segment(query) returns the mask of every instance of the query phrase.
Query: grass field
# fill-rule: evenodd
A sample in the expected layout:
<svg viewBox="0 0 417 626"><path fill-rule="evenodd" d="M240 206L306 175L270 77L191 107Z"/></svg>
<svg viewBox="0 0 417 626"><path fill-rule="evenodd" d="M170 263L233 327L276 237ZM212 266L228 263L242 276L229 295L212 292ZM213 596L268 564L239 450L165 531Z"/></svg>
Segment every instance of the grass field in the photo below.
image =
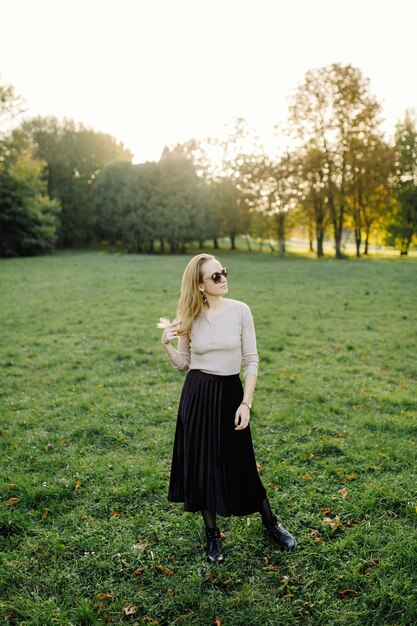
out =
<svg viewBox="0 0 417 626"><path fill-rule="evenodd" d="M318 625L410 626L417 622L416 462L417 420L417 259L344 260L281 259L269 254L223 252L219 260L230 269L229 296L249 303L256 321L261 366L251 425L260 474L275 511L300 542L296 553L282 554L264 537L260 517L218 519L225 538L225 563L216 570L205 561L202 519L166 499L177 406L183 378L167 361L159 342L158 317L174 315L180 278L188 256L137 256L81 251L38 258L9 260L0 262L1 336L0 622L25 625L160 624L243 626Z"/></svg>

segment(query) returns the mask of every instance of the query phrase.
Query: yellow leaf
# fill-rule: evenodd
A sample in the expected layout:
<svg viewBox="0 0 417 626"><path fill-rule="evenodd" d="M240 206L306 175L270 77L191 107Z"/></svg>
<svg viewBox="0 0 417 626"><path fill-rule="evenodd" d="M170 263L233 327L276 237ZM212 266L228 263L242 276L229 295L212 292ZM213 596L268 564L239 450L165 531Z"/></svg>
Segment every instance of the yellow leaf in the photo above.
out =
<svg viewBox="0 0 417 626"><path fill-rule="evenodd" d="M302 479L307 481L312 480L312 477L307 473L306 473L301 476Z"/></svg>
<svg viewBox="0 0 417 626"><path fill-rule="evenodd" d="M16 504L20 502L20 499L15 497L12 497L7 500L8 505L9 504Z"/></svg>
<svg viewBox="0 0 417 626"><path fill-rule="evenodd" d="M144 573L144 568L138 568L134 571L134 575L138 577L138 576L142 575L143 571Z"/></svg>
<svg viewBox="0 0 417 626"><path fill-rule="evenodd" d="M80 480L78 480L75 485L74 488L74 490L78 490L81 486L81 484L82 484Z"/></svg>
<svg viewBox="0 0 417 626"><path fill-rule="evenodd" d="M214 622L214 626L221 626L222 623L220 618L219 616L215 616Z"/></svg>
<svg viewBox="0 0 417 626"><path fill-rule="evenodd" d="M346 498L348 494L348 491L346 487L345 487L338 491L341 493L341 494L343 498Z"/></svg>
<svg viewBox="0 0 417 626"><path fill-rule="evenodd" d="M145 621L146 621L152 624L157 625L159 624L159 621L155 619L149 617L145 617Z"/></svg>
<svg viewBox="0 0 417 626"><path fill-rule="evenodd" d="M97 596L99 600L103 601L109 599L113 598L113 594L111 593L99 593Z"/></svg>
<svg viewBox="0 0 417 626"><path fill-rule="evenodd" d="M8 485L10 486L8 487L15 489L13 488L17 488L17 484L13 483L12 483Z"/></svg>
<svg viewBox="0 0 417 626"><path fill-rule="evenodd" d="M117 511L112 511L111 514L112 517L116 517L121 515L121 513Z"/></svg>
<svg viewBox="0 0 417 626"><path fill-rule="evenodd" d="M167 575L173 575L173 573L170 569L165 566L159 565L160 564L155 564L156 569L160 572Z"/></svg>
<svg viewBox="0 0 417 626"><path fill-rule="evenodd" d="M44 521L47 519L48 515L51 511L50 509L46 508L45 508L44 512L41 517L41 520Z"/></svg>
<svg viewBox="0 0 417 626"><path fill-rule="evenodd" d="M261 464L258 462L256 462L256 465L258 473L260 473L262 468Z"/></svg>

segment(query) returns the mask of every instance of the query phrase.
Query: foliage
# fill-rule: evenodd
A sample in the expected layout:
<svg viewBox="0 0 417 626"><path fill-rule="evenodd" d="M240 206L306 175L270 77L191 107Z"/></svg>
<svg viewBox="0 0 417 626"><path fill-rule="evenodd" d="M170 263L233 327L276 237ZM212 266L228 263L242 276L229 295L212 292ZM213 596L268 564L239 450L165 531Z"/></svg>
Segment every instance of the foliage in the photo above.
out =
<svg viewBox="0 0 417 626"><path fill-rule="evenodd" d="M397 200L393 207L387 229L389 243L400 248L401 254L407 255L413 238L417 236L417 134L416 119L411 112L407 112L404 121L398 124L396 131L396 169L394 183L394 190Z"/></svg>
<svg viewBox="0 0 417 626"><path fill-rule="evenodd" d="M3 134L0 138L0 256L22 256L39 254L49 252L54 248L60 207L59 203L48 198L43 174L46 163L33 157L32 150L21 133L16 132L10 135ZM11 86L0 86L0 117L1 121L21 112L21 103Z"/></svg>
<svg viewBox="0 0 417 626"><path fill-rule="evenodd" d="M205 561L203 523L199 515L184 513L181 506L168 503L166 498L177 407L184 376L173 369L162 352L156 323L160 315L174 315L185 257L65 252L46 257L2 260L0 276L2 299L0 323L5 340L0 343L2 421L0 435L0 614L5 623L25 625L102 624L208 624L268 626L411 625L416 616L416 523L415 478L416 414L415 259L352 260L345 263L298 258L278 259L272 255L221 251L220 259L229 269L230 297L247 301L255 318L261 365L251 424L259 470L275 512L300 541L296 553L282 554L264 537L260 516L220 519L226 560L216 571Z"/></svg>
<svg viewBox="0 0 417 626"><path fill-rule="evenodd" d="M109 135L92 131L71 120L60 122L54 117L43 118L39 117L22 123L22 129L28 136L33 144L35 155L47 162L47 170L48 192L51 198L55 198L60 202L62 209L59 231L59 246L71 246L83 244L88 241L88 219L87 212L93 184L100 171L108 164L119 161L131 161L132 155L124 146Z"/></svg>

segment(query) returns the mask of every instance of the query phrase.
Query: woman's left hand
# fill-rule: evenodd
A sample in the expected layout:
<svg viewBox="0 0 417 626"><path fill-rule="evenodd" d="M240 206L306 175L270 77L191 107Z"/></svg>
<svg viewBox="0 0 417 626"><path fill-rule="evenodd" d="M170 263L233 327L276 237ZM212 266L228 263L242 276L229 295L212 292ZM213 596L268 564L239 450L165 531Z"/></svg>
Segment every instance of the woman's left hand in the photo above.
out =
<svg viewBox="0 0 417 626"><path fill-rule="evenodd" d="M245 429L248 425L250 420L250 410L248 406L244 405L240 405L236 412L235 417L235 430L241 430Z"/></svg>

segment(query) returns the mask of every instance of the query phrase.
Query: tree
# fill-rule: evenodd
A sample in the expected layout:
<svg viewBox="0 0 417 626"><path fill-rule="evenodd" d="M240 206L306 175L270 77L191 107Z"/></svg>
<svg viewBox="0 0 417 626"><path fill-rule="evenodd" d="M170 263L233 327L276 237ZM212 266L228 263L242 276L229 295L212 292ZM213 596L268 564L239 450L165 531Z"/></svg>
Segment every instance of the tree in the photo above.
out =
<svg viewBox="0 0 417 626"><path fill-rule="evenodd" d="M56 239L57 224L60 207L59 203L50 199L46 193L46 184L43 179L43 174L45 163L33 158L30 148L26 147L23 140L19 143L15 134L13 140L8 143L3 140L0 161L0 256L21 256L34 255L49 252L53 249Z"/></svg>
<svg viewBox="0 0 417 626"><path fill-rule="evenodd" d="M345 222L348 188L351 181L352 170L349 158L352 142L359 134L378 127L379 119L380 105L369 92L369 82L362 74L360 70L349 65L332 64L328 66L307 72L304 82L297 88L290 110L290 120L298 137L303 139L309 146L322 154L320 161L321 182L326 193L326 201L333 229L335 244L335 253L337 258L342 258L341 241Z"/></svg>
<svg viewBox="0 0 417 626"><path fill-rule="evenodd" d="M43 178L45 163L33 157L31 148L23 135L18 132L11 133L9 129L10 121L21 113L23 107L22 100L15 93L12 85L0 85L0 128L4 129L0 135L0 256L13 256L38 254L51 251L56 239L57 220L60 208L59 203L50 200L46 193L46 185Z"/></svg>
<svg viewBox="0 0 417 626"><path fill-rule="evenodd" d="M352 139L348 158L351 166L351 180L347 204L349 217L354 230L356 249L356 256L360 257L360 250L363 239L363 232L365 232L365 247L364 254L368 253L370 233L372 228L382 221L384 213L392 202L392 197L390 185L394 167L394 152L390 146L383 141L382 134L374 132L360 133Z"/></svg>
<svg viewBox="0 0 417 626"><path fill-rule="evenodd" d="M92 187L97 176L106 165L119 161L131 162L132 154L110 135L93 131L71 120L60 122L55 117L43 118L39 117L23 123L21 128L31 139L35 155L47 162L47 170L48 192L51 197L58 199L62 206L58 243L62 246L71 246L83 244L88 241L88 206L92 196Z"/></svg>
<svg viewBox="0 0 417 626"><path fill-rule="evenodd" d="M396 200L392 208L391 214L387 229L387 239L390 244L399 247L401 255L407 255L414 236L417 236L417 131L415 115L407 110L404 120L397 125L396 129L395 144L396 158L393 188Z"/></svg>

